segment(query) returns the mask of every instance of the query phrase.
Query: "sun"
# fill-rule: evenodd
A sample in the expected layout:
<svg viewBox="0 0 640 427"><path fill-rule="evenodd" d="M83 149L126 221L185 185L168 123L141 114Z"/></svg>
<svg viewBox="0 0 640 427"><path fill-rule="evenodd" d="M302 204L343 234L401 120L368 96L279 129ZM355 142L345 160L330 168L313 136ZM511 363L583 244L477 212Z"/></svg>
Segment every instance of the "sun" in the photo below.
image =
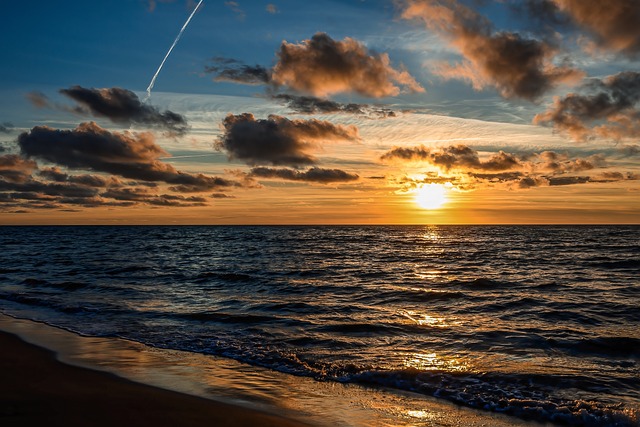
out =
<svg viewBox="0 0 640 427"><path fill-rule="evenodd" d="M428 184L424 184L415 190L415 201L422 209L435 209L439 208L448 201L446 185L441 184L432 183Z"/></svg>

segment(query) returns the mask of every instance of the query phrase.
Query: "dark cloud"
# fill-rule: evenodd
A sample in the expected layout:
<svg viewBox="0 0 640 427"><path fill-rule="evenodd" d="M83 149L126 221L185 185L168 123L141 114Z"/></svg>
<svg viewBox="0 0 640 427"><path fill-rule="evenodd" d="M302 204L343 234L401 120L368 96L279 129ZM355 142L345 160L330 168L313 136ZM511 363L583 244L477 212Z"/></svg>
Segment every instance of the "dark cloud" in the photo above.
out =
<svg viewBox="0 0 640 427"><path fill-rule="evenodd" d="M78 184L58 183L51 183L30 179L23 182L12 182L0 180L0 192L35 193L47 196L64 197L85 198L92 197L98 194L97 189Z"/></svg>
<svg viewBox="0 0 640 427"><path fill-rule="evenodd" d="M631 56L636 56L640 51L640 2L633 0L553 0L554 4L562 11L569 15L576 24L591 32L598 44L606 48Z"/></svg>
<svg viewBox="0 0 640 427"><path fill-rule="evenodd" d="M122 201L126 201L142 203L159 206L202 206L206 205L206 198L202 197L192 196L187 197L178 195L158 195L150 194L146 189L134 188L121 188L119 189L110 189L100 194L103 197Z"/></svg>
<svg viewBox="0 0 640 427"><path fill-rule="evenodd" d="M62 171L57 167L49 167L47 168L43 168L39 170L38 175L48 180L58 182L68 182L75 183L87 186L100 188L102 187L123 185L116 177L110 177L106 178L101 176L84 174L80 175L70 175Z"/></svg>
<svg viewBox="0 0 640 427"><path fill-rule="evenodd" d="M469 81L478 90L488 86L493 86L506 98L516 97L531 100L536 100L549 90L562 83L575 83L584 76L582 72L565 65L559 66L552 62L558 51L549 42L526 37L514 32L496 32L488 20L474 11L455 0L404 0L403 18L423 21L428 28L441 34L462 53L465 59L460 65L441 65L437 71L444 78L457 78Z"/></svg>
<svg viewBox="0 0 640 427"><path fill-rule="evenodd" d="M298 44L283 42L276 54L277 60L273 68L269 69L258 65L250 66L235 60L223 58L214 58L215 65L207 67L205 71L217 74L214 80L248 84L260 84L267 83L275 88L286 87L297 92L322 97L337 93L357 93L364 96L376 98L399 95L403 89L412 92L424 92L424 90L406 70L393 68L386 53L381 54L369 51L363 44L354 39L346 38L341 41L334 40L325 33L317 33L313 37Z"/></svg>
<svg viewBox="0 0 640 427"><path fill-rule="evenodd" d="M326 99L309 96L302 96L286 94L277 94L272 96L273 99L283 102L290 109L298 113L307 114L318 114L341 113L360 115L375 118L381 118L396 117L397 114L391 109L379 106L374 106L367 104L360 104L354 103L344 104Z"/></svg>
<svg viewBox="0 0 640 427"><path fill-rule="evenodd" d="M0 133L11 133L14 127L14 125L10 122L2 122L4 123L0 123Z"/></svg>
<svg viewBox="0 0 640 427"><path fill-rule="evenodd" d="M566 14L562 12L556 3L552 0L511 0L510 7L511 5L513 11L518 15L526 14L527 18L533 19L535 24L544 28L569 25L571 20Z"/></svg>
<svg viewBox="0 0 640 427"><path fill-rule="evenodd" d="M151 192L149 187L129 187L113 177L106 178L93 175L70 175L63 172L57 167L41 169L37 174L46 180L39 180L30 175L18 180L9 179L0 172L0 211L14 211L18 209L63 209L73 206L89 208L104 206L115 207L122 207L143 204L154 206L205 206L207 201L205 197L168 194L155 194Z"/></svg>
<svg viewBox="0 0 640 427"><path fill-rule="evenodd" d="M266 68L259 65L250 66L233 59L218 57L213 58L214 65L206 66L204 72L215 74L214 81L223 81L244 84L255 85L268 84L271 80L271 71Z"/></svg>
<svg viewBox="0 0 640 427"><path fill-rule="evenodd" d="M248 113L237 115L228 115L223 122L224 134L217 140L215 147L220 150L225 150L229 155L230 159L239 159L252 166L261 165L280 165L297 166L314 164L317 160L308 152L317 147L319 143L341 141L359 141L357 128L353 126L336 125L330 122L313 119L309 120L290 120L281 116L271 115L266 119L255 119L253 115Z"/></svg>
<svg viewBox="0 0 640 427"><path fill-rule="evenodd" d="M522 189L535 188L533 187L549 186L549 180L543 177L526 176L522 178L517 181L517 186Z"/></svg>
<svg viewBox="0 0 640 427"><path fill-rule="evenodd" d="M0 178L12 182L23 182L29 179L33 170L37 169L37 165L35 161L26 159L14 154L0 155Z"/></svg>
<svg viewBox="0 0 640 427"><path fill-rule="evenodd" d="M169 154L156 144L153 135L149 133L110 132L92 122L80 124L75 130L58 130L43 126L34 127L30 132L23 133L17 138L22 154L27 157L36 157L72 169L83 169L107 173L141 181L162 182L199 188L203 191L234 185L234 183L220 178L178 171L172 165L161 162L158 158Z"/></svg>
<svg viewBox="0 0 640 427"><path fill-rule="evenodd" d="M300 171L284 168L277 168L259 167L251 169L249 176L256 178L262 178L281 179L285 180L324 183L347 182L359 180L359 175L349 173L339 169L326 169L314 167L306 171Z"/></svg>
<svg viewBox="0 0 640 427"><path fill-rule="evenodd" d="M479 153L466 145L457 145L440 148L435 150L424 146L414 147L397 147L393 149L381 156L381 160L385 160L396 159L414 161L425 161L435 166L443 167L445 170L454 169L485 170L492 171L497 171L513 169L521 166L519 160L513 155L500 151L483 162L479 157Z"/></svg>
<svg viewBox="0 0 640 427"><path fill-rule="evenodd" d="M235 196L226 194L224 193L214 193L209 196L209 197L215 199L222 199L231 198L235 198Z"/></svg>
<svg viewBox="0 0 640 427"><path fill-rule="evenodd" d="M593 79L581 87L581 93L570 93L563 97L557 97L554 102L546 111L535 116L534 123L539 124L552 124L556 130L569 135L576 140L582 141L594 136L599 136L616 140L640 137L640 110L636 107L640 100L640 72L628 71L601 79Z"/></svg>
<svg viewBox="0 0 640 427"><path fill-rule="evenodd" d="M84 88L80 86L73 86L67 89L60 90L61 93L77 102L81 106L73 111L89 114L95 117L102 117L107 118L115 123L133 125L143 125L165 129L179 135L186 133L189 128L186 118L179 114L168 110L163 112L152 106L142 103L136 94L131 91L117 87L100 89L92 88Z"/></svg>
<svg viewBox="0 0 640 427"><path fill-rule="evenodd" d="M608 166L604 155L600 154L593 155L587 158L582 158L570 159L568 155L549 151L546 151L541 153L532 155L537 162L536 163L530 162L529 164L537 169L556 173L579 172Z"/></svg>
<svg viewBox="0 0 640 427"><path fill-rule="evenodd" d="M620 152L626 157L631 157L640 155L640 145L626 145L621 147L620 148Z"/></svg>

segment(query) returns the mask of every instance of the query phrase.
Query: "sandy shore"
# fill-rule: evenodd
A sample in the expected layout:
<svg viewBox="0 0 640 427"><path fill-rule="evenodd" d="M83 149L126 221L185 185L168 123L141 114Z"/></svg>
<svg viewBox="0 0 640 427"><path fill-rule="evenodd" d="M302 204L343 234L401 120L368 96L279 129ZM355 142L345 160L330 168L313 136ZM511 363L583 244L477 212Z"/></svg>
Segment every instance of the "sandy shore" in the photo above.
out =
<svg viewBox="0 0 640 427"><path fill-rule="evenodd" d="M2 372L0 384L0 423L3 427L39 425L56 426L196 426L302 426L299 422L264 413L132 382L108 373L67 365L57 361L53 353L25 342L16 336L0 331L0 372Z"/></svg>
<svg viewBox="0 0 640 427"><path fill-rule="evenodd" d="M38 322L19 319L0 314L0 426L94 426L192 426L293 426L306 425L340 427L514 427L544 427L540 424L458 406L442 400L412 393L298 377L252 366L228 359L174 350L158 349L124 339L82 336Z"/></svg>

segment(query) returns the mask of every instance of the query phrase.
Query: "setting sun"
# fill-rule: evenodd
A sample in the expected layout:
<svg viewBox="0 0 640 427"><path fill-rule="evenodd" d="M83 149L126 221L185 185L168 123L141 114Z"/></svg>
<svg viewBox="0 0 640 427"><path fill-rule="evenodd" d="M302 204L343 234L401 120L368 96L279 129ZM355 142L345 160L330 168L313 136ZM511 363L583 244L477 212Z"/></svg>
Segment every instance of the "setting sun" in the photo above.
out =
<svg viewBox="0 0 640 427"><path fill-rule="evenodd" d="M425 184L416 189L415 197L415 201L422 209L436 209L440 207L448 201L446 185L431 183L429 184Z"/></svg>

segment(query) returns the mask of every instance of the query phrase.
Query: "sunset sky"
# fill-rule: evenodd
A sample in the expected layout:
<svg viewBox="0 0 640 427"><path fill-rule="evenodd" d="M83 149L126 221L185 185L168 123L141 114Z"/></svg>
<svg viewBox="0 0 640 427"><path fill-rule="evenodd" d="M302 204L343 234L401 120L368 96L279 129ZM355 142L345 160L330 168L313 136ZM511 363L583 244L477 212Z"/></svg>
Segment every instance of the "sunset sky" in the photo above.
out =
<svg viewBox="0 0 640 427"><path fill-rule="evenodd" d="M640 4L637 0L431 0L203 1L160 72L148 100L144 91L197 2L184 0L56 1L3 2L0 41L4 56L0 70L0 224L409 224L510 223L640 223Z"/></svg>

